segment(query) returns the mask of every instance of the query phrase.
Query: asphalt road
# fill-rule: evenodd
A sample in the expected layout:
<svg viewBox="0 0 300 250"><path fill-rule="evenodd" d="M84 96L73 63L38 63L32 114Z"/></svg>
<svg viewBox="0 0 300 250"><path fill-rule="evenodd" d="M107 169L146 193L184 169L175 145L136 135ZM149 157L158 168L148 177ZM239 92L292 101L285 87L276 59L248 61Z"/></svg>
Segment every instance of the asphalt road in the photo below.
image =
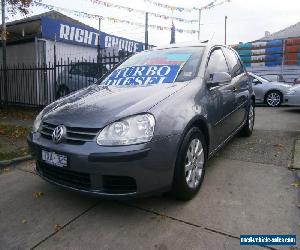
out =
<svg viewBox="0 0 300 250"><path fill-rule="evenodd" d="M298 208L300 187L296 185L299 181L294 171L287 169L291 163L295 138L300 138L300 108L273 108L257 107L256 112L256 124L253 136L249 138L236 137L215 157L210 161L203 185L198 195L191 202L179 202L168 197L160 196L131 201L122 202L102 200L63 190L45 182L32 172L32 162L26 162L0 172L0 249L158 249L162 250L171 249L269 249L265 247L240 247L239 242L240 234L297 234L298 246L300 242L300 209ZM276 246L270 249L281 249Z"/></svg>

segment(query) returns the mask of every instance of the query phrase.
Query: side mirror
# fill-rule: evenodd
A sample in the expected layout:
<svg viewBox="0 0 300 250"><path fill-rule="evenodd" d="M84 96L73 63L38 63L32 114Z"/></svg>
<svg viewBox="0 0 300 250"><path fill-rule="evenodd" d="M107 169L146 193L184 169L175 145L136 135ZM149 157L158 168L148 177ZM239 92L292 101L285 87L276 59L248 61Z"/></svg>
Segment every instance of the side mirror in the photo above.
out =
<svg viewBox="0 0 300 250"><path fill-rule="evenodd" d="M210 76L208 80L207 81L207 86L210 88L218 86L220 84L225 83L231 81L232 77L226 72L215 72L217 73L210 74Z"/></svg>

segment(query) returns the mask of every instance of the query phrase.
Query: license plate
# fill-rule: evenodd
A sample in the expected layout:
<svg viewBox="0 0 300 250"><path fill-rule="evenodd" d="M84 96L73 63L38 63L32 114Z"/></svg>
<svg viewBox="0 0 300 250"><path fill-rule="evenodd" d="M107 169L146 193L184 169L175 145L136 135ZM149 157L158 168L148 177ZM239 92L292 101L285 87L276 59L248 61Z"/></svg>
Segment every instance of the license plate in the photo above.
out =
<svg viewBox="0 0 300 250"><path fill-rule="evenodd" d="M42 151L42 160L47 163L54 166L62 167L66 167L67 165L67 156L55 153L56 152L51 152L43 150Z"/></svg>

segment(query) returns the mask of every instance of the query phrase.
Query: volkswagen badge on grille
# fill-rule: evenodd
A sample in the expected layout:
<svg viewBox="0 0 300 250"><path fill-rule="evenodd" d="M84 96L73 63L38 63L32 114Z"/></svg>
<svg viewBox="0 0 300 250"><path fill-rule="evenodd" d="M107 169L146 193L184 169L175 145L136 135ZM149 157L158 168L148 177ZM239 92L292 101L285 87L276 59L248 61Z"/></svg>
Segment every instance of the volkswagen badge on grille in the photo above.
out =
<svg viewBox="0 0 300 250"><path fill-rule="evenodd" d="M54 143L60 143L65 135L66 133L66 127L64 125L60 125L58 126L54 129L54 130L52 134L52 139Z"/></svg>

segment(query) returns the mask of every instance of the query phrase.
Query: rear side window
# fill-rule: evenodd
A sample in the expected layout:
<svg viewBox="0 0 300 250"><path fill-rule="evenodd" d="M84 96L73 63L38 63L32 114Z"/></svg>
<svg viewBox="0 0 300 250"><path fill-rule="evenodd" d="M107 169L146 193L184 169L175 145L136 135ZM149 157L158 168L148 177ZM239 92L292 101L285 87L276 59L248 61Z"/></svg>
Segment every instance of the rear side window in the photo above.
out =
<svg viewBox="0 0 300 250"><path fill-rule="evenodd" d="M230 70L232 76L234 77L239 75L243 73L244 71L243 67L240 61L237 57L237 56L233 51L229 49L225 49L225 52L227 60Z"/></svg>
<svg viewBox="0 0 300 250"><path fill-rule="evenodd" d="M221 49L219 48L220 49L216 49L211 53L208 64L207 63L206 74L205 72L206 79L210 79L211 78L213 73L220 72L229 72L225 57Z"/></svg>

